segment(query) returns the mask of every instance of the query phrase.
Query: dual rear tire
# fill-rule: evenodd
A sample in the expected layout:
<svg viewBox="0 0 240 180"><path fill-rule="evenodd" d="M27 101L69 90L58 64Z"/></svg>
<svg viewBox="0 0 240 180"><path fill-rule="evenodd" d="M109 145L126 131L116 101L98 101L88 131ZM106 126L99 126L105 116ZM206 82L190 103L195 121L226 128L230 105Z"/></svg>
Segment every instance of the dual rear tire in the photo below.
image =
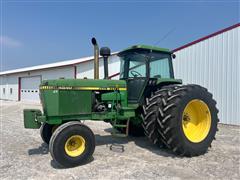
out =
<svg viewBox="0 0 240 180"><path fill-rule="evenodd" d="M153 93L151 97L146 100L146 104L143 108L143 112L142 116L145 133L150 140L155 144L163 145L178 155L187 156L197 156L205 153L211 145L217 130L218 117L217 115L218 111L216 107L216 101L212 99L212 94L210 93L204 88L198 85L170 85L172 86L167 86Z"/></svg>

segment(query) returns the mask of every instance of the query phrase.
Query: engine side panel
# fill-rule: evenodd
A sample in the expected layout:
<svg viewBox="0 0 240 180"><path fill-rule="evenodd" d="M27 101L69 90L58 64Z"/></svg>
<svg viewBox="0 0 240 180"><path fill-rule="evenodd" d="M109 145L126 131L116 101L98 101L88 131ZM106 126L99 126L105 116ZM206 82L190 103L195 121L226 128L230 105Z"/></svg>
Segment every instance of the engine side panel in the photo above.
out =
<svg viewBox="0 0 240 180"><path fill-rule="evenodd" d="M109 119L122 118L122 119L134 116L134 109L128 107L126 82L121 80L117 81L118 80L69 80L54 80L44 81L40 87L40 91L42 106L43 104L44 115L49 123L59 123L66 120L71 119L85 119L104 120Z"/></svg>

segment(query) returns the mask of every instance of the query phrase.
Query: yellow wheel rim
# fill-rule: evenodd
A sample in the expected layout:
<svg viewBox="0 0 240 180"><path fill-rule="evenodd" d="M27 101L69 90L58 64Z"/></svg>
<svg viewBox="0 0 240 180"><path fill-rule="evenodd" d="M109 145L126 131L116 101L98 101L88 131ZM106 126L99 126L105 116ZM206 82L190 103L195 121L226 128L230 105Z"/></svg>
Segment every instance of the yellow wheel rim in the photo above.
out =
<svg viewBox="0 0 240 180"><path fill-rule="evenodd" d="M188 140L194 143L198 143L204 140L207 136L210 130L211 124L211 114L207 104L204 102L198 99L194 99L187 104L183 112L182 119L182 125L184 133Z"/></svg>
<svg viewBox="0 0 240 180"><path fill-rule="evenodd" d="M85 140L82 136L78 135L74 135L67 139L67 140L65 144L65 151L67 155L72 157L76 157L80 155L84 152L85 148Z"/></svg>

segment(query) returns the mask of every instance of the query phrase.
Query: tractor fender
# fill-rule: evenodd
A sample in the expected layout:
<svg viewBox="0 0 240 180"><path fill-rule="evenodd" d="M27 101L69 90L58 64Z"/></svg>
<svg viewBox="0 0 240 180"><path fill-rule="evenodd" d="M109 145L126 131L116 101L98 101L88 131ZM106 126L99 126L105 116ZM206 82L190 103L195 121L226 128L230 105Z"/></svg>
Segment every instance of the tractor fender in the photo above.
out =
<svg viewBox="0 0 240 180"><path fill-rule="evenodd" d="M180 79L166 78L160 78L162 79L158 79L156 84L158 87L161 86L173 84L182 84L182 80Z"/></svg>
<svg viewBox="0 0 240 180"><path fill-rule="evenodd" d="M174 84L182 84L182 80L181 79L167 78L159 78L154 86L149 87L149 86L146 87L143 92L140 99L140 105L143 105L145 101L145 98L150 96L152 92L156 91L156 90L160 89L164 86Z"/></svg>

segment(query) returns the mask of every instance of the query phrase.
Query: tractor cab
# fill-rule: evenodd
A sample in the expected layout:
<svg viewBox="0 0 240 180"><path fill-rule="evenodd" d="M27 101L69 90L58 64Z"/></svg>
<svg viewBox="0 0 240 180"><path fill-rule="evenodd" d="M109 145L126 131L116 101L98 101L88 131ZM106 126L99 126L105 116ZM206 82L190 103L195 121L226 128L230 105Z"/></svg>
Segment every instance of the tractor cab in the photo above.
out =
<svg viewBox="0 0 240 180"><path fill-rule="evenodd" d="M156 47L141 45L136 45L138 46L133 46L125 50L121 51L118 55L120 58L121 65L120 70L120 80L126 80L128 89L128 99L129 103L140 103L142 99L144 93L147 93L147 89L151 87L156 87L158 80L163 79L174 79L173 69L172 62L172 52L167 49L160 48Z"/></svg>

